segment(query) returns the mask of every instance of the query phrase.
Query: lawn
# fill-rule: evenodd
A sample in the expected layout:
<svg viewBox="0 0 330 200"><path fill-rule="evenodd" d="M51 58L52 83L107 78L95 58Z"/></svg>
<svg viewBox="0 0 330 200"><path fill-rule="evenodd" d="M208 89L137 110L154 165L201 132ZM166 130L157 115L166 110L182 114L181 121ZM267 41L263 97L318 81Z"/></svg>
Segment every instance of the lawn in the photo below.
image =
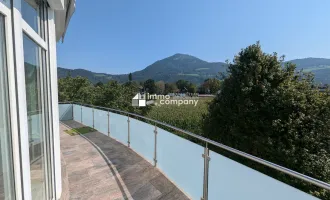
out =
<svg viewBox="0 0 330 200"><path fill-rule="evenodd" d="M85 127L77 128L66 130L64 131L67 133L72 136L82 134L84 134L96 131L96 130L90 127L86 127L88 126Z"/></svg>
<svg viewBox="0 0 330 200"><path fill-rule="evenodd" d="M187 130L196 134L202 134L202 119L203 115L207 113L208 103L212 101L213 98L207 97L203 97L199 99L196 107L192 105L169 105L153 106L151 110L147 115L147 117L169 124L182 129Z"/></svg>

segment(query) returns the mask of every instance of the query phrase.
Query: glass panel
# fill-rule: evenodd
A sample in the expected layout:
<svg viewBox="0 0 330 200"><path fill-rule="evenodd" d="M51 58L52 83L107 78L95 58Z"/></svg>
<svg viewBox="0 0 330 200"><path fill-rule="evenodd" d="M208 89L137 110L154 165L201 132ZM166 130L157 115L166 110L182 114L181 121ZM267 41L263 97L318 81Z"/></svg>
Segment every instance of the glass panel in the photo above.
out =
<svg viewBox="0 0 330 200"><path fill-rule="evenodd" d="M110 135L111 137L116 139L122 143L126 145L127 145L128 137L128 131L127 116L123 116L118 114L112 113L110 111Z"/></svg>
<svg viewBox="0 0 330 200"><path fill-rule="evenodd" d="M9 113L8 109L9 105L8 96L8 90L6 65L5 38L4 16L0 15L0 199L10 200L11 199L15 199L14 193L13 188L14 190L13 181L13 170L12 159L11 154L12 156L11 140L10 136L11 136L9 119Z"/></svg>
<svg viewBox="0 0 330 200"><path fill-rule="evenodd" d="M130 136L130 140L131 148L142 156L147 160L153 164L154 163L153 158L154 160L154 142L155 136L154 132L155 128L154 126L131 118L130 121L130 132L131 132Z"/></svg>
<svg viewBox="0 0 330 200"><path fill-rule="evenodd" d="M95 123L94 121L95 127L93 127L99 131L99 132L103 133L103 134L108 136L108 112L106 111L95 109L94 108L94 113Z"/></svg>
<svg viewBox="0 0 330 200"><path fill-rule="evenodd" d="M74 114L73 118L75 121L80 122L81 122L82 118L81 117L81 106L79 105L73 105L73 116Z"/></svg>
<svg viewBox="0 0 330 200"><path fill-rule="evenodd" d="M44 25L45 7L43 1L29 0L21 0L21 11L22 17L31 27L37 33L44 39L45 39L45 29ZM38 4L36 3L37 1L38 3Z"/></svg>
<svg viewBox="0 0 330 200"><path fill-rule="evenodd" d="M73 108L72 104L59 104L59 119L64 121L67 120L72 120L73 118L72 114L73 110Z"/></svg>
<svg viewBox="0 0 330 200"><path fill-rule="evenodd" d="M42 52L40 47L24 34L23 39L24 50L25 72L26 95L29 139L30 157L31 179L31 185L32 195L33 199L45 199L46 183L46 168L45 166L46 160L44 152L45 140L45 130L44 115L45 115L42 103L44 94L42 86L43 80L42 81L43 76L41 76L41 52Z"/></svg>
<svg viewBox="0 0 330 200"><path fill-rule="evenodd" d="M87 125L85 126L93 127L93 115L92 108L87 107L83 106L82 107L82 124Z"/></svg>
<svg viewBox="0 0 330 200"><path fill-rule="evenodd" d="M39 33L39 18L38 5L37 5L35 0L31 0L28 2L25 0L21 0L21 7L22 13L21 11L22 17L31 27L32 28L38 33Z"/></svg>
<svg viewBox="0 0 330 200"><path fill-rule="evenodd" d="M0 0L1 3L8 8L11 9L11 1L7 0Z"/></svg>
<svg viewBox="0 0 330 200"><path fill-rule="evenodd" d="M242 199L253 200L262 200L266 199L269 200L290 199L309 200L318 199L290 186L241 164L216 153L210 150L209 175L209 199L229 199L238 200Z"/></svg>
<svg viewBox="0 0 330 200"><path fill-rule="evenodd" d="M204 152L204 148L198 145L187 140L177 136L169 132L159 128L157 136L157 154L158 166L170 180L174 182L178 187L189 195L193 199L201 199L203 191L203 177L204 161L202 155Z"/></svg>

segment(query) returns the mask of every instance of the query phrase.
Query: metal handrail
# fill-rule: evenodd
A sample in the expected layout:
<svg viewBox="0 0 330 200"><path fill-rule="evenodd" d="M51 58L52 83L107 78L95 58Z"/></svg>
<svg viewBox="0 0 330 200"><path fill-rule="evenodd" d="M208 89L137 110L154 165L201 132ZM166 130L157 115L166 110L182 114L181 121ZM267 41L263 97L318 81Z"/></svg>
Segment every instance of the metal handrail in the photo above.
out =
<svg viewBox="0 0 330 200"><path fill-rule="evenodd" d="M59 104L77 104L90 107L104 109L102 110L112 111L141 118L175 130L190 136L200 140L206 143L207 144L211 144L225 150L235 154L269 167L284 173L302 180L330 191L330 184L311 177L292 170L282 166L276 164L257 157L222 144L209 139L204 137L176 127L157 120L152 119L142 116L138 114L128 112L119 110L118 109L108 108L100 106L96 106L88 104L85 104L73 102L59 102Z"/></svg>

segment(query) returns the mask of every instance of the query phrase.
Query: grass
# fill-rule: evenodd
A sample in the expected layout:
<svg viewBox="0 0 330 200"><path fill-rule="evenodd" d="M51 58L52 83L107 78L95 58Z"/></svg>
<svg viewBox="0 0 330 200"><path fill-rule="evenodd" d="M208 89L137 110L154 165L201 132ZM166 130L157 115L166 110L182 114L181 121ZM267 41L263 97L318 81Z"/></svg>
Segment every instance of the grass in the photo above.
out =
<svg viewBox="0 0 330 200"><path fill-rule="evenodd" d="M324 69L329 69L330 67L330 66L324 65L319 65L321 66L306 69L302 70L305 72L311 72Z"/></svg>
<svg viewBox="0 0 330 200"><path fill-rule="evenodd" d="M95 77L103 77L108 75L102 74L94 74Z"/></svg>
<svg viewBox="0 0 330 200"><path fill-rule="evenodd" d="M197 74L186 74L180 73L177 75L184 76L193 76L197 77L201 75Z"/></svg>
<svg viewBox="0 0 330 200"><path fill-rule="evenodd" d="M65 132L72 136L78 135L81 134L85 134L87 133L96 131L96 130L90 127L89 127L85 126L87 127L75 128L67 130L65 130Z"/></svg>
<svg viewBox="0 0 330 200"><path fill-rule="evenodd" d="M195 71L197 71L208 70L210 68L199 68L195 69Z"/></svg>
<svg viewBox="0 0 330 200"><path fill-rule="evenodd" d="M202 119L203 115L207 113L208 106L209 102L211 102L213 98L200 98L196 107L192 105L169 105L153 106L151 110L147 115L147 117L161 121L179 128L190 131L196 134L202 134Z"/></svg>

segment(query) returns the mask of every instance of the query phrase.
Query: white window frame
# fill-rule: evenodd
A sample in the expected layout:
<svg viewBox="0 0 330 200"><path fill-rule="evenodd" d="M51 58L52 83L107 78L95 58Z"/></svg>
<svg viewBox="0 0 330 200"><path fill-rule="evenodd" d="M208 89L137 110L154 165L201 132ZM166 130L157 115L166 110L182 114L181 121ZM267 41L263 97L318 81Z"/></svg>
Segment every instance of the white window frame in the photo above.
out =
<svg viewBox="0 0 330 200"><path fill-rule="evenodd" d="M20 150L21 156L18 161L14 162L20 164L19 168L21 177L15 175L15 179L22 178L17 182L20 182L21 193L19 190L17 196L21 196L18 199L24 198L24 200L32 200L30 167L29 144L27 110L25 84L24 62L23 34L25 34L44 50L46 51L46 66L41 66L41 75L43 76L42 68L48 67L50 75L46 77L42 77L43 80L48 79L49 81L47 85L42 83L41 87L48 87L47 91L43 89L44 95L51 95L46 103L42 105L43 109L48 104L48 109L53 116L48 116L47 120L49 120L49 129L53 126L53 130L48 130L51 136L50 140L51 146L49 148L51 154L48 159L50 159L50 165L45 167L45 171L47 174L45 181L48 189L45 195L48 197L50 192L54 199L59 199L61 195L61 174L60 151L58 129L58 116L57 112L58 108L57 101L57 74L53 74L56 72L56 42L55 35L54 12L52 9L48 8L44 11L50 16L44 21L49 24L45 27L45 37L48 41L43 39L23 18L21 12L21 0L13 0L12 14L14 23L13 29L15 61L16 65L16 82L17 86L16 96L18 108L16 110L18 121L18 129L21 134L17 134L19 138L18 149ZM52 188L49 187L48 182L48 167L51 169L50 175L51 173ZM40 65L44 64L40 59ZM44 147L44 154L46 150ZM48 118L54 118L51 120Z"/></svg>
<svg viewBox="0 0 330 200"><path fill-rule="evenodd" d="M41 38L40 35L39 36L26 21L22 18L21 21L22 19L22 26L23 32L27 35L36 43L45 50L48 51L48 47L46 41Z"/></svg>
<svg viewBox="0 0 330 200"><path fill-rule="evenodd" d="M57 64L56 41L55 15L55 11L48 7L48 26L49 56L48 58L50 67L49 76L50 84L51 82L50 89L51 95L52 115L53 139L52 143L53 143L53 174L54 178L53 179L53 187L55 190L55 198L60 199L62 192L62 177L61 155L60 144L59 125L58 90ZM61 0L63 4L64 5L63 1Z"/></svg>
<svg viewBox="0 0 330 200"><path fill-rule="evenodd" d="M55 13L53 9L48 8L48 26L49 56L48 58L50 67L49 76L51 97L51 101L52 109L52 116L53 138L52 136L53 141L51 141L53 145L53 166L52 164L53 170L53 187L55 191L55 198L60 199L62 192L62 183L61 160L60 139L59 130L58 95L58 90L57 67L56 41L55 17Z"/></svg>
<svg viewBox="0 0 330 200"><path fill-rule="evenodd" d="M13 160L15 192L16 200L32 200L30 166L29 146L28 125L26 98L24 64L23 33L25 33L30 38L39 46L46 51L46 62L47 72L46 77L41 77L48 80L48 84L41 86L47 88L42 95L48 95L47 103L49 112L48 116L50 139L50 168L51 172L52 188L47 188L53 199L59 199L62 193L60 147L58 107L57 74L56 46L55 14L53 9L48 8L44 11L48 14L48 19L44 21L49 25L45 25L45 40L29 26L22 17L21 10L21 0L0 0L0 13L4 15L5 25L6 53L8 85L9 91L8 90L9 100L10 122L12 149L12 160Z"/></svg>
<svg viewBox="0 0 330 200"><path fill-rule="evenodd" d="M9 114L10 122L11 137L12 147L12 157L13 163L15 192L15 196L17 200L21 200L23 197L22 185L21 180L21 169L20 162L21 164L20 155L20 141L18 131L17 111L16 92L15 72L14 67L13 41L12 34L12 14L10 2L9 0L0 0L0 13L4 16L5 24L6 56L7 74L9 101L9 108L10 116Z"/></svg>

